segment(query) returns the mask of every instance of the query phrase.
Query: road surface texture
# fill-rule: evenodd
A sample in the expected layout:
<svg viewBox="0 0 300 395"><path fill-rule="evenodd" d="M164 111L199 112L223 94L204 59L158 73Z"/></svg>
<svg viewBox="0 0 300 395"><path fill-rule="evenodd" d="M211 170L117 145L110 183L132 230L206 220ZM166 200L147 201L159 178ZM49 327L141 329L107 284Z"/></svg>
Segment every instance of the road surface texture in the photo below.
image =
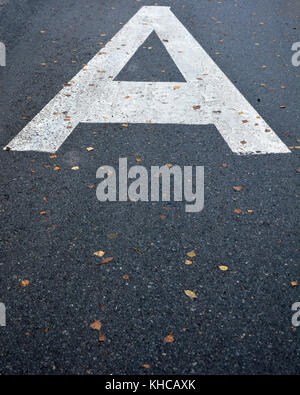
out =
<svg viewBox="0 0 300 395"><path fill-rule="evenodd" d="M299 274L299 148L290 148L290 154L238 155L232 152L214 125L163 124L143 123L80 123L53 156L50 152L2 150L143 6L167 6L267 123L287 147L300 146L300 68L292 65L292 44L300 40L300 2L296 0L139 0L96 0L76 1L9 0L0 2L0 39L6 46L6 66L0 68L1 253L0 262L0 301L6 305L6 326L0 327L0 374L300 374L300 328L293 327L291 305L300 300ZM128 157L128 166L143 165L149 170L153 165L205 166L205 208L199 213L186 213L184 202L99 202L96 195L98 166L109 165L117 170L120 157ZM154 31L116 77L120 81L156 81L184 83L185 79ZM99 332L89 326L98 319L102 326ZM94 251L105 251L104 257L96 257ZM114 257L110 262L98 265L106 257ZM185 290L192 290L197 298L187 296ZM192 259L186 254L192 251L196 254ZM235 191L233 186L242 186L243 190Z"/></svg>

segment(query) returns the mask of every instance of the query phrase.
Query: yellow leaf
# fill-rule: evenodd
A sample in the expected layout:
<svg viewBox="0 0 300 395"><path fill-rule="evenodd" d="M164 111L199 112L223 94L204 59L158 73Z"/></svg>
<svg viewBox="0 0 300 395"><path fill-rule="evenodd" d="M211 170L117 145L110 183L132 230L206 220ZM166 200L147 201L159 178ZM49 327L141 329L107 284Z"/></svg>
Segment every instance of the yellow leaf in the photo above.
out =
<svg viewBox="0 0 300 395"><path fill-rule="evenodd" d="M185 260L185 264L188 265L192 265L192 261L188 260Z"/></svg>
<svg viewBox="0 0 300 395"><path fill-rule="evenodd" d="M55 171L61 170L60 169L60 167L58 166L56 166L52 169Z"/></svg>
<svg viewBox="0 0 300 395"><path fill-rule="evenodd" d="M102 257L105 253L106 252L99 250L101 251L98 251L94 252L94 255L100 257Z"/></svg>
<svg viewBox="0 0 300 395"><path fill-rule="evenodd" d="M143 364L142 367L144 367L145 369L149 369L152 367L148 364Z"/></svg>
<svg viewBox="0 0 300 395"><path fill-rule="evenodd" d="M177 85L172 88L175 89L173 90L180 89L180 86Z"/></svg>
<svg viewBox="0 0 300 395"><path fill-rule="evenodd" d="M193 291L189 290L184 290L185 294L189 297L193 299L198 297L196 295Z"/></svg>
<svg viewBox="0 0 300 395"><path fill-rule="evenodd" d="M222 271L227 271L229 268L227 266L221 265L217 267Z"/></svg>
<svg viewBox="0 0 300 395"><path fill-rule="evenodd" d="M80 169L79 168L78 166L77 166L73 166L71 169L75 171Z"/></svg>
<svg viewBox="0 0 300 395"><path fill-rule="evenodd" d="M189 252L188 251L187 256L189 256L191 258L195 257L196 255L195 251L193 250Z"/></svg>
<svg viewBox="0 0 300 395"><path fill-rule="evenodd" d="M291 285L294 287L298 286L298 281L297 280L295 281L291 281Z"/></svg>
<svg viewBox="0 0 300 395"><path fill-rule="evenodd" d="M128 127L128 124L127 123L123 123L122 126L124 127Z"/></svg>
<svg viewBox="0 0 300 395"><path fill-rule="evenodd" d="M86 150L89 151L93 151L95 149L92 147L87 147Z"/></svg>

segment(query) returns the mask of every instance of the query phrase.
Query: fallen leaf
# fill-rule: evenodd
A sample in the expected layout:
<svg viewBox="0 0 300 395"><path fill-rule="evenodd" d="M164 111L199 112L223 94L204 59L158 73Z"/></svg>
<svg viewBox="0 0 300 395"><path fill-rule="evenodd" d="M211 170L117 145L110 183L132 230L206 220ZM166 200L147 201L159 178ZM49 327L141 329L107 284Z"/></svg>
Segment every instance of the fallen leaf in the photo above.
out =
<svg viewBox="0 0 300 395"><path fill-rule="evenodd" d="M201 108L201 106L199 105L194 105L193 108L195 110L197 110Z"/></svg>
<svg viewBox="0 0 300 395"><path fill-rule="evenodd" d="M228 271L229 268L228 267L224 265L221 265L217 267L222 271Z"/></svg>
<svg viewBox="0 0 300 395"><path fill-rule="evenodd" d="M46 197L42 197L42 200L45 202L47 202L47 198Z"/></svg>
<svg viewBox="0 0 300 395"><path fill-rule="evenodd" d="M294 287L298 286L298 281L297 280L295 281L291 281L291 285Z"/></svg>
<svg viewBox="0 0 300 395"><path fill-rule="evenodd" d="M19 285L22 287L25 287L29 285L30 281L28 280L24 280L20 281Z"/></svg>
<svg viewBox="0 0 300 395"><path fill-rule="evenodd" d="M195 257L196 255L195 251L193 250L189 252L188 251L187 256L189 256L191 258Z"/></svg>
<svg viewBox="0 0 300 395"><path fill-rule="evenodd" d="M225 163L223 163L222 166L223 167L225 168L229 166Z"/></svg>
<svg viewBox="0 0 300 395"><path fill-rule="evenodd" d="M166 219L166 215L165 214L161 214L160 217L161 220L165 220Z"/></svg>
<svg viewBox="0 0 300 395"><path fill-rule="evenodd" d="M58 166L54 166L53 171L58 171L62 169Z"/></svg>
<svg viewBox="0 0 300 395"><path fill-rule="evenodd" d="M99 307L101 308L102 312L104 312L104 308L103 304L99 303Z"/></svg>
<svg viewBox="0 0 300 395"><path fill-rule="evenodd" d="M285 105L281 105L280 108L283 109L287 107Z"/></svg>
<svg viewBox="0 0 300 395"><path fill-rule="evenodd" d="M166 343L170 343L174 342L174 338L172 332L170 334L164 337L165 344Z"/></svg>
<svg viewBox="0 0 300 395"><path fill-rule="evenodd" d="M152 367L148 364L143 364L142 367L144 367L145 369L149 369Z"/></svg>
<svg viewBox="0 0 300 395"><path fill-rule="evenodd" d="M296 169L296 172L299 173L300 173L300 168Z"/></svg>
<svg viewBox="0 0 300 395"><path fill-rule="evenodd" d="M124 278L122 279L129 280L129 276L125 274L121 277Z"/></svg>
<svg viewBox="0 0 300 395"><path fill-rule="evenodd" d="M46 215L46 211L42 211L41 210L40 215Z"/></svg>
<svg viewBox="0 0 300 395"><path fill-rule="evenodd" d="M96 186L93 185L88 185L88 189L92 189Z"/></svg>
<svg viewBox="0 0 300 395"><path fill-rule="evenodd" d="M167 167L170 168L174 165L168 163L168 164L163 165Z"/></svg>
<svg viewBox="0 0 300 395"><path fill-rule="evenodd" d="M268 67L269 66L263 65L262 68L264 69Z"/></svg>
<svg viewBox="0 0 300 395"><path fill-rule="evenodd" d="M137 161L135 162L141 162L141 159L139 158L134 159Z"/></svg>
<svg viewBox="0 0 300 395"><path fill-rule="evenodd" d="M95 149L92 147L87 147L86 150L89 151L93 151Z"/></svg>
<svg viewBox="0 0 300 395"><path fill-rule="evenodd" d="M80 169L79 168L78 166L77 166L73 166L71 169L75 171Z"/></svg>
<svg viewBox="0 0 300 395"><path fill-rule="evenodd" d="M117 238L118 235L115 233L110 233L112 234L108 234L107 236L109 239L113 239Z"/></svg>
<svg viewBox="0 0 300 395"><path fill-rule="evenodd" d="M174 90L179 89L180 89L180 86L179 85L175 85L173 88Z"/></svg>
<svg viewBox="0 0 300 395"><path fill-rule="evenodd" d="M105 342L107 338L106 337L104 334L100 334L98 338L98 340L101 344L101 342Z"/></svg>
<svg viewBox="0 0 300 395"><path fill-rule="evenodd" d="M185 260L185 264L188 265L192 265L192 261L188 260Z"/></svg>
<svg viewBox="0 0 300 395"><path fill-rule="evenodd" d="M105 253L106 252L99 250L101 251L98 251L94 252L94 255L100 257L102 257Z"/></svg>
<svg viewBox="0 0 300 395"><path fill-rule="evenodd" d="M196 295L193 291L190 290L184 290L184 293L189 297L193 299L198 297Z"/></svg>
<svg viewBox="0 0 300 395"><path fill-rule="evenodd" d="M128 124L127 123L123 123L122 126L124 127L128 127Z"/></svg>
<svg viewBox="0 0 300 395"><path fill-rule="evenodd" d="M242 210L237 208L235 208L234 211L234 213L239 214L243 213L242 212Z"/></svg>
<svg viewBox="0 0 300 395"><path fill-rule="evenodd" d="M101 265L109 262L113 260L113 257L106 257L108 258L104 258L100 263L97 264L100 265Z"/></svg>
<svg viewBox="0 0 300 395"><path fill-rule="evenodd" d="M254 211L251 209L247 209L248 214L249 213L253 213Z"/></svg>
<svg viewBox="0 0 300 395"><path fill-rule="evenodd" d="M248 123L250 121L246 120L242 120L243 123Z"/></svg>
<svg viewBox="0 0 300 395"><path fill-rule="evenodd" d="M240 141L240 143L244 145L244 144L248 143L244 140Z"/></svg>
<svg viewBox="0 0 300 395"><path fill-rule="evenodd" d="M90 328L94 330L100 331L100 330L102 326L100 321L95 319L94 319L92 324L90 324Z"/></svg>
<svg viewBox="0 0 300 395"><path fill-rule="evenodd" d="M58 157L56 156L58 155L52 154L54 155L50 155L49 158L53 159Z"/></svg>
<svg viewBox="0 0 300 395"><path fill-rule="evenodd" d="M233 190L239 192L237 191L242 191L243 190L243 186L233 186Z"/></svg>

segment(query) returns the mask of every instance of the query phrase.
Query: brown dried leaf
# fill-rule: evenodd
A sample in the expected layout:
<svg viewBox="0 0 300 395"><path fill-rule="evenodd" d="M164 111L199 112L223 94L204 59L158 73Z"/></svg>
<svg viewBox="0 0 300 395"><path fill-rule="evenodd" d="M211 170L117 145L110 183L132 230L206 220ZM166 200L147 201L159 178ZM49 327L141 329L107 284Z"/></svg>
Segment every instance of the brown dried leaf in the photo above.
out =
<svg viewBox="0 0 300 395"><path fill-rule="evenodd" d="M100 331L100 330L102 326L100 320L98 320L94 319L92 323L90 324L90 328L94 330Z"/></svg>
<svg viewBox="0 0 300 395"><path fill-rule="evenodd" d="M239 214L243 213L242 212L242 210L237 208L235 208L234 211L234 213Z"/></svg>
<svg viewBox="0 0 300 395"><path fill-rule="evenodd" d="M103 264L108 263L113 260L113 257L106 257L108 258L104 258L99 264L98 262L98 265L102 265Z"/></svg>
<svg viewBox="0 0 300 395"><path fill-rule="evenodd" d="M19 284L21 287L25 287L29 285L30 281L28 280L21 280Z"/></svg>
<svg viewBox="0 0 300 395"><path fill-rule="evenodd" d="M240 191L244 190L243 189L243 186L233 186L233 190L237 192Z"/></svg>
<svg viewBox="0 0 300 395"><path fill-rule="evenodd" d="M98 338L98 340L100 343L105 342L107 338L106 337L104 334L100 334Z"/></svg>
<svg viewBox="0 0 300 395"><path fill-rule="evenodd" d="M165 344L166 343L170 343L174 342L174 338L172 332L170 334L164 337Z"/></svg>

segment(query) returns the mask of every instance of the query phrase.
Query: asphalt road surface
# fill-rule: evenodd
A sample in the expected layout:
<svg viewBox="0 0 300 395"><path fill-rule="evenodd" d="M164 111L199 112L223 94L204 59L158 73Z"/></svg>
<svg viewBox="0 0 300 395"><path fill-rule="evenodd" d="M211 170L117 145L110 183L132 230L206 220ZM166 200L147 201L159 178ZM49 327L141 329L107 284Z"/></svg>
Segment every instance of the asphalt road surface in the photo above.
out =
<svg viewBox="0 0 300 395"><path fill-rule="evenodd" d="M0 327L0 374L298 374L300 369L300 328L292 325L292 304L300 301L299 280L299 210L300 68L292 65L292 43L300 41L300 2L296 0L139 0L96 0L76 1L9 0L0 2L0 40L6 45L6 67L0 67L1 252L0 263L0 301L6 305L6 326ZM240 155L232 151L214 124L203 125L172 123L176 108L170 113L170 123L108 123L104 122L79 123L56 152L2 150L47 104L143 6L170 6L171 11L287 147L291 153ZM198 213L185 213L185 202L100 202L96 195L96 171L100 166L109 165L117 169L119 158L128 158L128 166L141 165L147 168L169 164L182 166L205 166L204 209ZM118 74L114 81L159 81L181 86L186 80L166 49L166 45L153 31ZM133 104L141 115L146 110L137 98ZM100 331L89 327L95 320L102 322ZM227 95L222 86L215 85L215 91ZM94 256L95 251L105 251L104 257ZM197 298L188 297L186 290L192 291ZM114 258L106 263L98 264L108 257ZM243 190L235 191L233 186L242 186ZM186 93L179 101L189 100ZM120 105L112 99L112 108ZM188 51L183 41L181 51ZM186 254L192 251L196 254L191 258ZM95 73L95 84L101 73Z"/></svg>

